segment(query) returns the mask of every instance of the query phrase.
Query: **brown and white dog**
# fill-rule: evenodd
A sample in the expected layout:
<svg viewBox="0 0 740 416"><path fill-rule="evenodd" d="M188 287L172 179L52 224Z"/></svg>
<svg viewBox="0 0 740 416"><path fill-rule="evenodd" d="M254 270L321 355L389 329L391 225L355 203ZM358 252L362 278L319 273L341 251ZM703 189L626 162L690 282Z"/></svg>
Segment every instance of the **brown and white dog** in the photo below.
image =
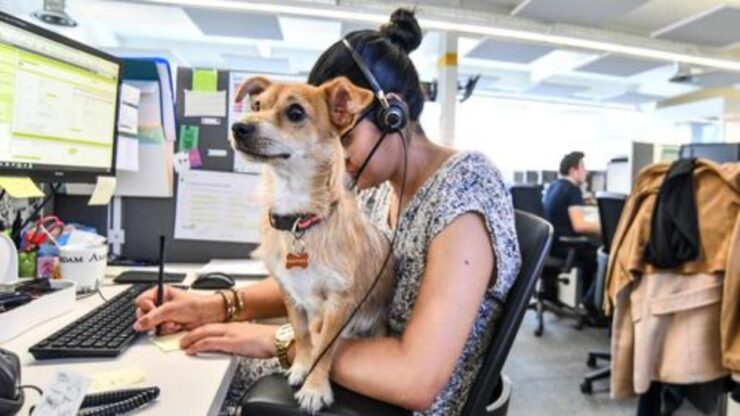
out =
<svg viewBox="0 0 740 416"><path fill-rule="evenodd" d="M317 87L304 84L273 83L260 76L246 81L237 92L236 101L240 102L249 94L252 110L232 126L234 149L265 165L263 177L267 207L261 226L261 244L254 255L262 260L284 290L289 319L296 334L296 353L294 361L287 373L289 384L302 386L295 396L303 410L314 413L334 402L329 377L335 342L309 375L309 370L371 287L390 248L389 241L359 210L352 193L347 189L344 156L339 137L355 124L361 112L373 99L372 92L356 87L343 76ZM385 330L387 306L393 291L392 266L390 262L383 271L377 286L341 337L351 337L381 334Z"/></svg>

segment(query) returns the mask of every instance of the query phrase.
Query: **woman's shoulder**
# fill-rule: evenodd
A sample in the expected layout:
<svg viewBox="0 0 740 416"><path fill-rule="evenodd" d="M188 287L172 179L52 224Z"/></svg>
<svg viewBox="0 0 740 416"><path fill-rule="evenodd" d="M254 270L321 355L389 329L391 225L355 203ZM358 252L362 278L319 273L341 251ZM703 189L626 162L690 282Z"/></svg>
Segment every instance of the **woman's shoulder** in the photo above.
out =
<svg viewBox="0 0 740 416"><path fill-rule="evenodd" d="M439 190L446 193L458 191L467 196L473 196L479 192L489 192L491 187L500 188L505 186L502 176L499 170L489 158L480 152L472 151L462 151L453 155L444 165L440 174L441 178Z"/></svg>

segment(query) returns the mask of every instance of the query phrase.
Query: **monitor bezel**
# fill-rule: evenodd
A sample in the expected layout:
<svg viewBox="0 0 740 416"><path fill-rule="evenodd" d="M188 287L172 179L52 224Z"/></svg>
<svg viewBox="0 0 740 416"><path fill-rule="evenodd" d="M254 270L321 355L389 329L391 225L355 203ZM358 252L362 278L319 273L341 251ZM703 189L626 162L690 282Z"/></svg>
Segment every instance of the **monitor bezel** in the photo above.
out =
<svg viewBox="0 0 740 416"><path fill-rule="evenodd" d="M0 176L16 176L29 177L39 182L52 183L56 182L73 183L95 183L98 176L115 176L118 138L118 124L123 67L122 59L59 34L6 13L0 11L0 22L6 23L29 32L106 60L118 65L118 69L113 136L113 143L110 168L87 168L83 167L46 165L38 166L28 169L20 168L0 167Z"/></svg>

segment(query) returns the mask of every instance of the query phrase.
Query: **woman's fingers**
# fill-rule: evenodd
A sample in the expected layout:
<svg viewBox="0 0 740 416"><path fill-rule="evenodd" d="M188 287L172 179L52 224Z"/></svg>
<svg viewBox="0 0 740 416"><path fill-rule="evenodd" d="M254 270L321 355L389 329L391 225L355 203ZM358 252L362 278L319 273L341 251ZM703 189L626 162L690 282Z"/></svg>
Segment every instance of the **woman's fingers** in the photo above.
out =
<svg viewBox="0 0 740 416"><path fill-rule="evenodd" d="M187 348L183 347L188 355L192 355L201 352L221 352L231 354L233 353L233 341L232 341L226 337L220 336L215 336L213 337L209 337L203 338L195 342L188 347Z"/></svg>
<svg viewBox="0 0 740 416"><path fill-rule="evenodd" d="M212 337L221 337L226 334L226 328L224 324L210 324L195 329L186 334L180 341L181 348L188 349L193 344L205 338Z"/></svg>
<svg viewBox="0 0 740 416"><path fill-rule="evenodd" d="M170 303L166 303L159 307L152 309L137 319L136 323L134 325L134 330L141 332L152 330L158 325L166 321L176 321L175 317L179 307L171 302Z"/></svg>

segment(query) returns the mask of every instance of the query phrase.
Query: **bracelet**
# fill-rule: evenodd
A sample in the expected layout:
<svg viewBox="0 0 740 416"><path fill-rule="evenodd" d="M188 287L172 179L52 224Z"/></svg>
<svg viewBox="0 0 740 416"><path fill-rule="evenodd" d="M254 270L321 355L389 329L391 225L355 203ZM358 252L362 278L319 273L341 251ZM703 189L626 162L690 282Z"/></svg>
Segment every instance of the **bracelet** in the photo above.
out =
<svg viewBox="0 0 740 416"><path fill-rule="evenodd" d="M238 291L232 288L227 289L232 292L234 296L235 310L234 318L240 316L243 310L244 310L245 304L243 298L240 296Z"/></svg>
<svg viewBox="0 0 740 416"><path fill-rule="evenodd" d="M233 319L234 315L234 311L235 309L233 301L226 295L224 291L220 290L216 292L222 297L224 301L225 317L224 322L229 322Z"/></svg>

